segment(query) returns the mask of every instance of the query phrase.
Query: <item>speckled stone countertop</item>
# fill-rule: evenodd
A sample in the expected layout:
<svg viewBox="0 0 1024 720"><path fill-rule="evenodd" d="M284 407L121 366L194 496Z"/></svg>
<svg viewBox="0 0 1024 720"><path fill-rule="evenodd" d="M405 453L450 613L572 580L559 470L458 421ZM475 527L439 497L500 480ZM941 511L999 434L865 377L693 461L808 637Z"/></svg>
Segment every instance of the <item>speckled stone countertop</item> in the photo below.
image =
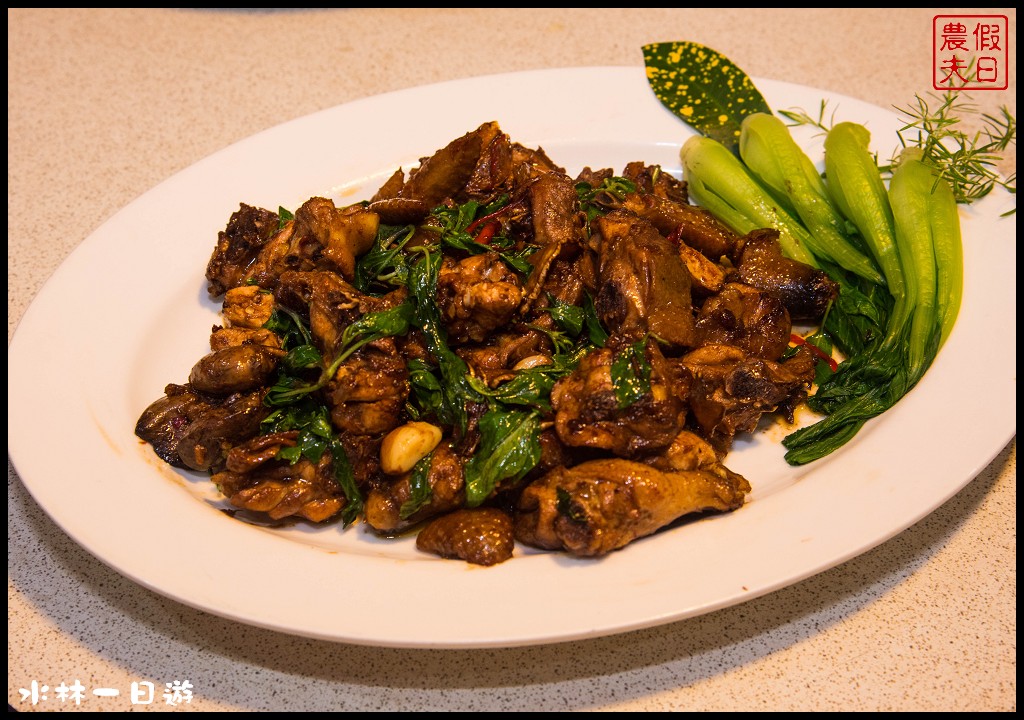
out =
<svg viewBox="0 0 1024 720"><path fill-rule="evenodd" d="M17 710L341 710L577 710L967 710L1016 710L1016 527L1014 438L965 488L928 517L877 547L826 572L740 605L655 628L584 641L506 649L460 650L381 649L300 638L236 623L179 604L127 580L78 546L35 504L10 463L8 493L8 701ZM772 10L362 9L251 11L183 9L8 9L8 339L42 285L80 242L129 202L183 168L236 141L289 119L378 93L474 75L561 66L642 65L641 45L666 40L695 40L721 50L751 74L824 88L889 108L930 90L932 16L964 13L1009 15L1009 90L973 93L982 107L1015 106L1015 9ZM22 697L21 690L77 680L87 689L82 704ZM166 683L187 678L193 685L191 702L168 706L160 696ZM127 692L132 682L156 686L156 702L133 706ZM100 687L122 689L118 698L88 694ZM993 345L988 352L1016 352Z"/></svg>

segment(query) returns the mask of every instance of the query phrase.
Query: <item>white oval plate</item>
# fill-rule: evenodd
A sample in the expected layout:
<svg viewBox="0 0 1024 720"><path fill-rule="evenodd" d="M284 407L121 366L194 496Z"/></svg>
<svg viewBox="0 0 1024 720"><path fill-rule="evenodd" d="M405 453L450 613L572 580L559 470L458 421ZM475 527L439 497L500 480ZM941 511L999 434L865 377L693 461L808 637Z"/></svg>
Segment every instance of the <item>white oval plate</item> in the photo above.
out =
<svg viewBox="0 0 1024 720"><path fill-rule="evenodd" d="M56 523L88 551L126 576L180 602L244 623L317 638L392 647L477 647L537 644L606 635L686 618L757 597L836 565L890 538L934 510L981 471L1015 434L1015 218L998 219L1013 202L1005 192L963 213L966 287L961 319L930 372L913 392L835 455L795 469L784 463L778 427L739 443L726 462L754 485L748 505L736 512L682 524L595 562L518 548L514 559L489 569L418 553L412 538L381 540L357 527L265 529L233 520L223 514L208 479L166 467L133 433L137 418L168 382L184 382L193 363L208 350L208 333L220 307L207 298L204 271L218 232L241 202L269 208L295 207L312 195L328 195L345 204L366 198L400 165L407 167L485 121L496 119L515 141L543 148L572 174L587 166L620 170L633 159L658 164L679 175L679 148L693 132L655 100L641 68L599 67L539 71L466 79L372 97L301 118L241 141L179 173L133 202L84 241L64 262L28 309L9 348L9 454L28 490ZM757 84L773 109L817 109L823 98L845 119L868 123L884 156L894 146L898 117L875 106L815 89L760 79ZM820 157L820 139L808 131L799 135L812 156Z"/></svg>

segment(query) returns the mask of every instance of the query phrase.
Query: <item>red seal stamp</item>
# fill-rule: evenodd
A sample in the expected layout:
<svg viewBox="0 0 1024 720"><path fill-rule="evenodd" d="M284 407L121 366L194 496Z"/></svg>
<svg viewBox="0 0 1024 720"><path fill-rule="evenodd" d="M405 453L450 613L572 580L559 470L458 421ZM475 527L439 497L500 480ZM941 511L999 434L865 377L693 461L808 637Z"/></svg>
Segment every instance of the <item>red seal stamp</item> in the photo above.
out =
<svg viewBox="0 0 1024 720"><path fill-rule="evenodd" d="M1004 90L1008 88L1008 17L1003 15L938 15L933 17L933 87L937 90Z"/></svg>

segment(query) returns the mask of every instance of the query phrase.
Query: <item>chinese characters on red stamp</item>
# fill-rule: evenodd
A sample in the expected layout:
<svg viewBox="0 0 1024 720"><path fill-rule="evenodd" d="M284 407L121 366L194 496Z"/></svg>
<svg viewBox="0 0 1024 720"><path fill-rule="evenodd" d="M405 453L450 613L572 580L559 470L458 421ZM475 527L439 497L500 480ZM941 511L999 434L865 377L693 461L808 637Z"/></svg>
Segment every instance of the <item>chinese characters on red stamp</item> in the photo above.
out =
<svg viewBox="0 0 1024 720"><path fill-rule="evenodd" d="M983 89L1004 90L1008 88L1008 17L1003 15L938 15L933 17L933 87L937 90L979 90Z"/></svg>

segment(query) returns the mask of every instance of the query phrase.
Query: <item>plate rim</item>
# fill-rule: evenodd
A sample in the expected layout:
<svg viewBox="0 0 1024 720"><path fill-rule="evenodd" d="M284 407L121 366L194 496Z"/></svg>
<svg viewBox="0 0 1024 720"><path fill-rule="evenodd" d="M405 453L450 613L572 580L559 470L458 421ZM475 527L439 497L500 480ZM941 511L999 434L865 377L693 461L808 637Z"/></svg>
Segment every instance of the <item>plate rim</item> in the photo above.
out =
<svg viewBox="0 0 1024 720"><path fill-rule="evenodd" d="M184 593L137 569L146 562L129 551L114 561L95 539L83 538L80 524L68 515L68 509L52 500L52 487L43 492L38 477L28 478L23 469L35 467L34 461L25 455L24 436L15 421L26 409L25 400L17 399L18 381L17 372L25 368L26 323L38 322L36 315L70 271L120 227L126 213L135 212L156 194L171 192L194 175L235 157L249 145L274 138L290 129L329 119L343 108L354 111L380 104L498 82L525 82L541 77L601 77L607 84L609 75L618 75L631 82L643 81L643 69L630 66L597 66L568 68L552 68L448 80L359 99L288 121L250 136L212 154L166 179L117 212L76 247L44 284L20 318L9 345L9 391L16 391L9 396L9 457L24 486L52 520L77 543L107 565L141 585L192 607L233 620L274 630L328 640L378 646L468 648L544 644L615 634L691 617L758 597L838 565L884 542L932 512L973 479L996 456L1015 435L1015 420L987 445L986 454L973 457L965 478L946 483L938 494L911 514L904 514L889 530L836 555L826 564L786 570L785 577L773 582L762 577L752 581L747 595L737 588L716 602L705 602L696 608L682 608L673 612L650 609L641 617L626 621L596 621L560 631L504 633L497 631L463 639L421 635L410 625L388 637L373 637L335 628L319 632L315 628L286 626L208 592ZM439 574L449 579L485 571L509 577L502 584L530 582L526 567L535 561L520 556L503 565L514 569L469 569L444 561L409 564L405 569L409 585L427 594L438 573L424 577L423 567L446 568ZM840 94L779 81L755 78L755 82L767 98L788 88L797 88L859 107L866 106L887 114L891 111ZM245 541L269 559L287 562L289 554L280 552L281 543L266 534L248 533ZM723 523L716 517L714 522L700 522L692 527L695 545L712 544L721 537ZM158 499L172 509L183 507L183 501L195 502L171 483L159 483ZM653 543L633 544L606 563L620 571L628 554L643 556L646 562L656 561L649 549ZM752 503L740 510L750 515L774 512L778 496L770 496L763 502ZM145 533L148 528L142 518L121 519L128 524L124 532ZM887 413L886 421L896 423L907 411L899 406ZM889 444L870 439L878 433L871 433L863 445L885 449ZM541 561L578 567L579 560ZM681 122L671 117L681 138L685 135ZM504 599L498 604L513 613L516 608ZM350 559L353 564L361 567L371 560ZM581 590L595 590L593 582L584 582ZM650 102L644 108L658 113L657 107ZM812 531L825 532L829 528L817 526ZM849 469L865 470L855 462ZM651 581L649 576L641 576L636 581ZM792 492L798 494L807 492L806 488ZM1012 326L1015 336L1015 307ZM101 415L111 408L99 408ZM578 591L566 591L576 598ZM117 489L116 483L107 483L111 488ZM962 333L955 329L954 339ZM941 367L942 355L935 366ZM326 554L315 548L316 555Z"/></svg>

